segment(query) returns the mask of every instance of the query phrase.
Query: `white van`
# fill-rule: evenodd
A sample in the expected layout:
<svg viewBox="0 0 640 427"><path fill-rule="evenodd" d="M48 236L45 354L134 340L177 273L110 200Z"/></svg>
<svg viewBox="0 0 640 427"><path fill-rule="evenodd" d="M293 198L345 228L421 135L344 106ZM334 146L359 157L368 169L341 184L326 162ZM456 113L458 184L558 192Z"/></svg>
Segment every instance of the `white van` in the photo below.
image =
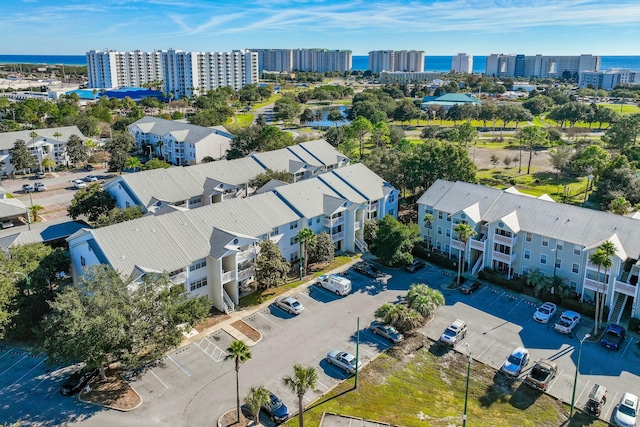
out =
<svg viewBox="0 0 640 427"><path fill-rule="evenodd" d="M318 277L317 282L318 286L322 287L336 294L342 296L347 295L351 292L352 286L351 280L341 276L332 274L333 275L323 275Z"/></svg>

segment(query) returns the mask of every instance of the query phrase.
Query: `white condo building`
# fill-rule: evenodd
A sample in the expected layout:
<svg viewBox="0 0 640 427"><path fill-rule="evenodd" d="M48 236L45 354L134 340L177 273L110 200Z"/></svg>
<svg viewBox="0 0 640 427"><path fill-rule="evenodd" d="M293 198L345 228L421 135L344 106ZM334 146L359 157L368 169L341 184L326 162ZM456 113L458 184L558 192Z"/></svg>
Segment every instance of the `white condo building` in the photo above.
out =
<svg viewBox="0 0 640 427"><path fill-rule="evenodd" d="M598 89L612 90L614 88L618 85L623 84L635 85L640 84L640 70L633 70L625 68L616 68L612 69L599 71L582 71L580 74L579 83L579 87L586 87L591 86Z"/></svg>
<svg viewBox="0 0 640 427"><path fill-rule="evenodd" d="M388 50L382 51L373 51L369 52L369 70L374 73L381 73L382 71L395 72L424 72L424 51L410 50L396 51Z"/></svg>
<svg viewBox="0 0 640 427"><path fill-rule="evenodd" d="M589 54L585 54L577 56L554 56L544 55L526 56L522 54L492 54L487 57L485 74L489 76L512 77L527 77L556 78L561 77L564 72L570 72L572 76L578 76L581 71L597 71L600 67L600 57Z"/></svg>
<svg viewBox="0 0 640 427"><path fill-rule="evenodd" d="M465 53L458 53L457 55L453 56L451 70L456 73L473 73L473 56Z"/></svg>
<svg viewBox="0 0 640 427"><path fill-rule="evenodd" d="M258 57L259 71L274 71L283 72L302 71L317 72L321 73L335 71L343 73L352 69L352 51L348 50L331 50L318 48L316 49L249 49L249 51L256 53Z"/></svg>
<svg viewBox="0 0 640 427"><path fill-rule="evenodd" d="M203 94L210 90L225 86L238 90L246 85L258 82L258 58L256 53L243 50L228 52L186 52L170 49L171 50L147 52L135 51L131 52L103 51L94 50L87 52L88 76L88 85L92 88L115 88L128 86L137 87L153 81L160 81L164 83L163 92L173 94L174 98Z"/></svg>

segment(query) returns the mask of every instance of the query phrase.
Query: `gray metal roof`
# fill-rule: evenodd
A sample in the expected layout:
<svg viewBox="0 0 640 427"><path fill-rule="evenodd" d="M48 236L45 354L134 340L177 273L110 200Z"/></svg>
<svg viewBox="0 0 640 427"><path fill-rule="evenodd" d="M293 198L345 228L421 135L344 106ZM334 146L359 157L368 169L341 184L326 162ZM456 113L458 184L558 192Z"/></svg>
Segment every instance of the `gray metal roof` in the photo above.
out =
<svg viewBox="0 0 640 427"><path fill-rule="evenodd" d="M26 142L28 147L32 140L31 133L35 131L38 135L36 141L46 140L57 141L68 141L69 137L74 134L84 140L85 136L80 131L77 126L65 126L67 127L48 128L44 129L26 130L11 132L0 133L0 150L13 148L15 141L20 139ZM55 133L61 133L59 137L54 136Z"/></svg>
<svg viewBox="0 0 640 427"><path fill-rule="evenodd" d="M27 208L21 200L14 198L7 198L5 199L0 199L0 219L5 218L11 218L16 217L21 215L25 215Z"/></svg>
<svg viewBox="0 0 640 427"><path fill-rule="evenodd" d="M147 116L127 126L129 130L138 127L146 133L155 135L164 136L171 134L176 141L192 144L197 144L206 140L228 145L229 138L221 134L214 129L195 125L189 123L179 122L171 120L167 120L151 116Z"/></svg>
<svg viewBox="0 0 640 427"><path fill-rule="evenodd" d="M393 188L380 177L363 164L360 163L333 170L327 173L320 175L320 177L345 198L356 203L362 203L366 201L374 201L382 199Z"/></svg>
<svg viewBox="0 0 640 427"><path fill-rule="evenodd" d="M640 256L640 224L637 219L550 201L473 184L439 180L425 192L418 202L449 213L456 212L479 202L483 221L491 223L510 216L508 223L516 220L520 230L587 247L615 236L620 240L625 252L636 259Z"/></svg>
<svg viewBox="0 0 640 427"><path fill-rule="evenodd" d="M314 165L314 159L321 164L327 166L337 164L341 162L348 162L351 160L341 153L324 139L319 139L300 143L296 145L288 147L287 148L299 158L306 163Z"/></svg>
<svg viewBox="0 0 640 427"><path fill-rule="evenodd" d="M324 182L316 177L316 178L304 180L299 182L274 188L273 191L277 194L306 218L313 218L324 214L324 207L323 203L324 195L328 195L336 198L341 197Z"/></svg>

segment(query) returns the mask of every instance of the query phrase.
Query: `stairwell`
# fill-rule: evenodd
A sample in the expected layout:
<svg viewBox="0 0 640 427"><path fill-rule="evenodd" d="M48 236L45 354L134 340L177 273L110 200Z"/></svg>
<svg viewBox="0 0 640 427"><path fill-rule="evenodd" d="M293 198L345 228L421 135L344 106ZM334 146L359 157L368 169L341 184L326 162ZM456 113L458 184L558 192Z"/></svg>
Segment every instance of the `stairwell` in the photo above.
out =
<svg viewBox="0 0 640 427"><path fill-rule="evenodd" d="M480 256L473 267L471 272L473 276L474 275L480 270L482 269L484 265L483 260L484 262L484 257L482 256Z"/></svg>
<svg viewBox="0 0 640 427"><path fill-rule="evenodd" d="M363 253L367 252L368 250L368 246L366 242L357 237L355 239L355 244L358 250L359 250Z"/></svg>
<svg viewBox="0 0 640 427"><path fill-rule="evenodd" d="M609 317L609 321L615 323L619 323L622 312L627 300L628 296L625 294L617 293L616 301L612 310Z"/></svg>
<svg viewBox="0 0 640 427"><path fill-rule="evenodd" d="M235 305L230 297L224 289L223 290L223 298L225 306L225 310L224 310L226 314L229 314L235 311Z"/></svg>

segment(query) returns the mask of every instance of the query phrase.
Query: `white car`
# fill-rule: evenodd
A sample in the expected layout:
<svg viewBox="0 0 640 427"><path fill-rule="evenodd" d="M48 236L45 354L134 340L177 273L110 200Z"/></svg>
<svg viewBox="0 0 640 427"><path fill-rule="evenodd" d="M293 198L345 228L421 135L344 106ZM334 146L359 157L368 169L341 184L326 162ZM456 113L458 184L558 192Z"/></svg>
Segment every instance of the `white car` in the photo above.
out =
<svg viewBox="0 0 640 427"><path fill-rule="evenodd" d="M572 311L568 310L562 313L562 314L554 326L554 329L559 332L567 334L570 334L580 321L581 317L579 313Z"/></svg>
<svg viewBox="0 0 640 427"><path fill-rule="evenodd" d="M465 338L467 331L467 325L463 320L457 319L449 325L445 330L441 336L439 340L442 343L451 347L453 347L458 344L461 340Z"/></svg>
<svg viewBox="0 0 640 427"><path fill-rule="evenodd" d="M617 426L622 427L635 427L636 423L638 407L638 397L630 393L624 393L621 400L614 413L614 421Z"/></svg>
<svg viewBox="0 0 640 427"><path fill-rule="evenodd" d="M528 350L523 347L517 347L505 361L500 369L501 372L509 376L518 377L527 364L528 364L530 359Z"/></svg>
<svg viewBox="0 0 640 427"><path fill-rule="evenodd" d="M343 352L338 350L333 350L328 353L326 358L329 363L341 368L346 372L351 374L355 374L356 370L361 370L362 366L361 362L356 362L356 358L351 354L347 352Z"/></svg>
<svg viewBox="0 0 640 427"><path fill-rule="evenodd" d="M85 188L86 188L86 183L83 181L79 179L77 179L72 181L73 184L76 189Z"/></svg>
<svg viewBox="0 0 640 427"><path fill-rule="evenodd" d="M299 301L294 298L290 297L280 297L275 300L275 305L291 314L297 315L301 313L304 309L303 305Z"/></svg>
<svg viewBox="0 0 640 427"><path fill-rule="evenodd" d="M544 324L548 323L555 314L557 310L557 306L553 303L549 302L546 302L540 306L536 311L533 316L534 320L540 323L544 323Z"/></svg>
<svg viewBox="0 0 640 427"><path fill-rule="evenodd" d="M98 181L98 178L94 175L89 175L85 177L84 180L88 182L94 182Z"/></svg>

